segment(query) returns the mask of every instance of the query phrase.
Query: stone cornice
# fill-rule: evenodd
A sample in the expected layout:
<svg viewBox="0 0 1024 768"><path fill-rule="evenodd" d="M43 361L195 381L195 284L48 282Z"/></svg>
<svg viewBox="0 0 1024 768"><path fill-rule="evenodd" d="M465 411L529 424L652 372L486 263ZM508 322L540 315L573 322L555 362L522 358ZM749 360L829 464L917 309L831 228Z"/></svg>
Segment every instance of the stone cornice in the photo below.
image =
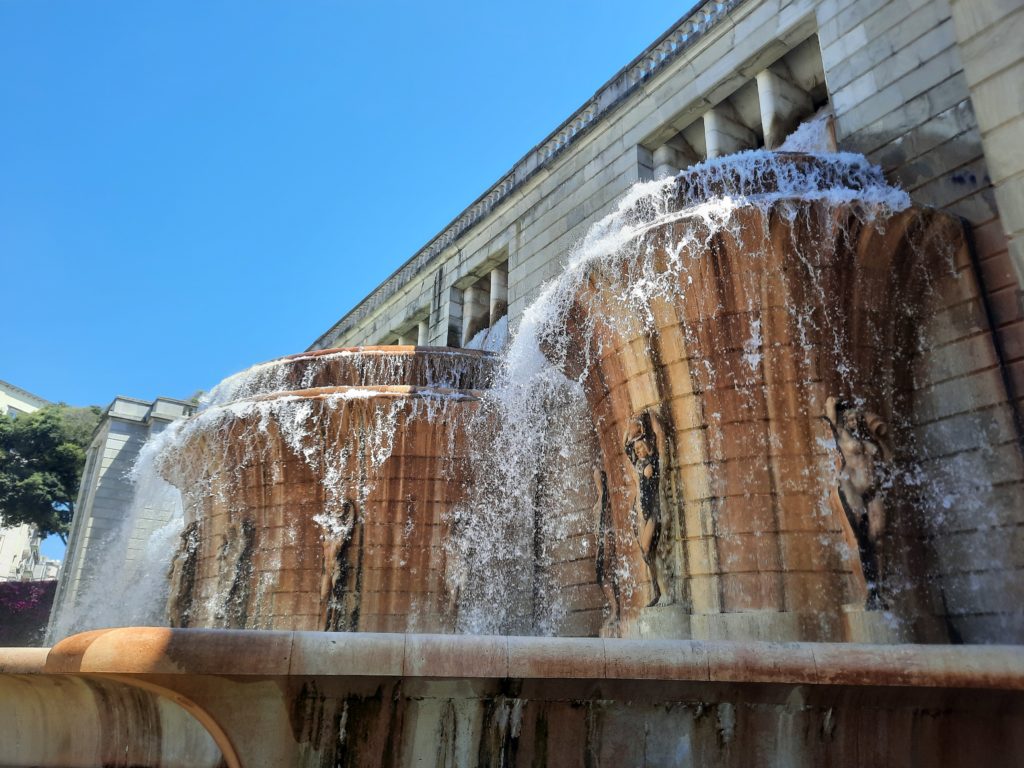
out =
<svg viewBox="0 0 1024 768"><path fill-rule="evenodd" d="M524 156L521 160L408 260L310 346L309 350L325 348L334 336L362 321L393 296L463 234L480 222L497 206L538 172L549 165L594 125L617 108L655 74L697 42L724 17L744 0L707 0L697 4L679 21L599 89L596 94Z"/></svg>

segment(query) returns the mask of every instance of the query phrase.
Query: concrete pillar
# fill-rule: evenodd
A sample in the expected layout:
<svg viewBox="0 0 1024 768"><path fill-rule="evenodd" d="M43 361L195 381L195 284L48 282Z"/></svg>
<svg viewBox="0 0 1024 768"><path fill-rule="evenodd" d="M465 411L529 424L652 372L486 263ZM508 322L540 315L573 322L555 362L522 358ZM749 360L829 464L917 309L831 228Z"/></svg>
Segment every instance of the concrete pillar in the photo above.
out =
<svg viewBox="0 0 1024 768"><path fill-rule="evenodd" d="M680 165L677 159L675 150L667 145L655 149L653 154L654 170L654 178L659 179L676 175L680 169Z"/></svg>
<svg viewBox="0 0 1024 768"><path fill-rule="evenodd" d="M489 316L489 285L486 278L466 288L463 294L462 319L462 345L465 346L477 332L488 326Z"/></svg>
<svg viewBox="0 0 1024 768"><path fill-rule="evenodd" d="M726 104L722 104L706 112L703 117L707 155L708 159L730 154L755 147L757 143L757 138L754 132L738 120L734 111Z"/></svg>
<svg viewBox="0 0 1024 768"><path fill-rule="evenodd" d="M490 273L489 316L489 325L493 326L499 319L507 314L508 304L508 291L507 262L493 269Z"/></svg>
<svg viewBox="0 0 1024 768"><path fill-rule="evenodd" d="M413 346L416 344L416 340L411 335L411 330L399 335L398 340L398 344L401 346Z"/></svg>
<svg viewBox="0 0 1024 768"><path fill-rule="evenodd" d="M765 148L772 149L777 148L802 119L813 113L813 105L810 95L773 70L767 69L757 73L756 78Z"/></svg>
<svg viewBox="0 0 1024 768"><path fill-rule="evenodd" d="M417 346L429 346L429 323L427 318L420 320L417 326Z"/></svg>
<svg viewBox="0 0 1024 768"><path fill-rule="evenodd" d="M448 300L442 311L447 311L447 324L446 345L452 347L460 347L462 341L464 292L453 285L448 292Z"/></svg>
<svg viewBox="0 0 1024 768"><path fill-rule="evenodd" d="M632 182L645 182L653 179L654 165L652 151L639 144L635 146L637 163L635 178L628 179Z"/></svg>
<svg viewBox="0 0 1024 768"><path fill-rule="evenodd" d="M674 176L685 168L699 161L697 154L681 135L678 135L653 151L653 157L654 169L653 174L654 180Z"/></svg>

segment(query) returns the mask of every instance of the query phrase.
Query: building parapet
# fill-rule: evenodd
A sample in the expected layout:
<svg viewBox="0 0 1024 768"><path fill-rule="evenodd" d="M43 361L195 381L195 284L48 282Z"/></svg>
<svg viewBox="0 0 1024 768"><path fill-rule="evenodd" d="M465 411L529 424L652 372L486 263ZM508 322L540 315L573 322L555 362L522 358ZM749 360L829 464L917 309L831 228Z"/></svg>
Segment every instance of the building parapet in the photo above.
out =
<svg viewBox="0 0 1024 768"><path fill-rule="evenodd" d="M154 419L168 421L192 415L196 410L196 406L189 402L168 398L159 397L152 401L148 401L121 396L117 396L105 410L103 416L142 423L148 423Z"/></svg>
<svg viewBox="0 0 1024 768"><path fill-rule="evenodd" d="M514 165L512 169L473 202L440 232L311 345L308 350L323 349L338 335L367 317L394 295L458 238L482 220L500 203L505 200L525 182L549 164L595 124L618 107L653 75L692 46L744 0L704 0L693 7L672 27L600 88L590 99Z"/></svg>

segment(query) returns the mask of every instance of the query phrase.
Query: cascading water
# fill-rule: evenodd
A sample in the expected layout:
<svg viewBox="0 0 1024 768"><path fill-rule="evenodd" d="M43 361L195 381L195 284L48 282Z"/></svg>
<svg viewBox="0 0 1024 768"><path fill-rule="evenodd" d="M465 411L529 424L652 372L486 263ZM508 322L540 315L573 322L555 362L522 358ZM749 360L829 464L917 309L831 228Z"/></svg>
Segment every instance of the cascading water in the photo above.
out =
<svg viewBox="0 0 1024 768"><path fill-rule="evenodd" d="M112 626L157 626L166 624L166 609L169 564L183 525L181 493L161 476L157 468L164 455L177 441L186 422L169 423L144 444L129 474L133 487L133 494L123 522L94 546L90 562L83 565L82 581L74 604L66 606L54 618L48 634L51 643L79 631ZM159 519L163 521L150 536L140 541L137 533L146 519Z"/></svg>
<svg viewBox="0 0 1024 768"><path fill-rule="evenodd" d="M465 564L463 631L787 640L938 640L959 631L948 607L992 602L969 583L940 578L943 540L965 520L995 516L985 505L995 472L970 455L973 472L961 472L964 457L940 455L926 445L950 428L935 417L935 382L944 374L933 331L944 311L978 295L971 275L955 270L967 250L959 222L924 209L912 209L909 198L860 155L753 151L700 164L671 180L639 184L576 247L563 271L527 310L480 410L498 430L476 454L474 494L458 511L469 521L449 544L450 559ZM960 429L957 443L988 450L985 431ZM1002 632L1012 637L1016 609L1006 606ZM790 146L806 146L815 139L809 127ZM981 390L967 395L984 404L992 398ZM954 523L943 512L953 507L961 513Z"/></svg>
<svg viewBox="0 0 1024 768"><path fill-rule="evenodd" d="M985 516L992 473L933 449L947 428L936 413L934 386L944 359L933 349L946 308L972 300L972 278L955 270L965 246L958 222L918 208L860 155L755 151L702 163L673 179L639 184L573 250L563 271L527 310L500 358L454 350L380 347L303 354L255 367L216 386L198 417L173 425L147 445L134 474L139 483L133 514L144 514L149 493L184 494L182 510L155 538L139 574L104 576L60 632L114 624L164 623L170 551L178 547L169 609L171 623L190 626L757 639L934 640L959 631L947 615L968 612L977 590L936 577L939 545L965 515ZM115 611L97 597L111 582L139 585ZM506 330L496 328L473 343L489 349L501 344ZM808 127L787 146L807 150L815 131ZM986 433L956 436L984 453Z"/></svg>
<svg viewBox="0 0 1024 768"><path fill-rule="evenodd" d="M146 445L133 472L137 492L129 517L108 546L104 569L85 591L76 608L59 622L57 633L131 623L250 628L445 630L444 562L433 555L443 535L444 511L463 493L465 467L460 430L476 400L474 391L489 381L494 361L485 353L391 347L333 350L272 361L227 379L210 393L197 417L173 424ZM173 511L170 522L154 535L144 558L127 558L119 548L156 500ZM110 602L109 583L133 584L129 598Z"/></svg>

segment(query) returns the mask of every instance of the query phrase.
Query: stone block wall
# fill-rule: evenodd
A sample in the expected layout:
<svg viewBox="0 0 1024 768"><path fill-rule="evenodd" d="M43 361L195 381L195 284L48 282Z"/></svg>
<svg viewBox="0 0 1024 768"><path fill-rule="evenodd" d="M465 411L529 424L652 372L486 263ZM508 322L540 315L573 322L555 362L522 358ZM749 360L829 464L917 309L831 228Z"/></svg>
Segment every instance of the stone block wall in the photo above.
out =
<svg viewBox="0 0 1024 768"><path fill-rule="evenodd" d="M819 25L819 39L834 112L839 146L866 154L919 203L931 205L963 218L974 238L974 259L960 253L956 296L947 296L930 330L932 359L922 384L935 412L918 428L930 448L924 471L994 479L979 485L968 506L958 502L942 521L932 521L942 547L932 547L937 596L951 614L953 636L968 641L1007 636L1006 618L995 619L995 604L1019 603L1020 557L988 558L991 567L980 567L977 553L997 542L1016 542L1024 532L1024 464L1021 460L1020 401L1024 379L1024 324L1020 308L1020 278L1010 254L995 183L990 168L1003 167L1004 157L986 157L986 146L976 110L990 107L992 94L978 88L978 80L999 67L993 61L1022 59L1020 44L987 40L1004 53L990 54L986 62L971 61L980 55L980 40L995 36L994 15L973 2L950 3L945 0L846 0L832 19ZM993 349L987 337L991 324L997 346ZM1012 85L1001 92L1012 101ZM1020 618L1011 636L1020 637ZM969 608L961 596L972 595Z"/></svg>
<svg viewBox="0 0 1024 768"><path fill-rule="evenodd" d="M73 610L82 588L103 564L107 545L125 520L132 502L133 490L128 475L143 445L150 436L159 432L174 419L191 414L195 409L191 404L169 399L159 399L151 403L119 397L106 410L88 451L77 504L50 621L50 632ZM171 510L163 508L145 509L140 516L138 525L130 532L126 550L126 562L132 562L144 556L146 543L154 530L169 519Z"/></svg>
<svg viewBox="0 0 1024 768"><path fill-rule="evenodd" d="M997 327L1012 390L1019 403L1024 394L1024 299L1021 292L1024 278L1024 118L1024 5L1018 0L952 0L952 17L965 78L969 88L1000 219L975 227L980 266L992 316Z"/></svg>

